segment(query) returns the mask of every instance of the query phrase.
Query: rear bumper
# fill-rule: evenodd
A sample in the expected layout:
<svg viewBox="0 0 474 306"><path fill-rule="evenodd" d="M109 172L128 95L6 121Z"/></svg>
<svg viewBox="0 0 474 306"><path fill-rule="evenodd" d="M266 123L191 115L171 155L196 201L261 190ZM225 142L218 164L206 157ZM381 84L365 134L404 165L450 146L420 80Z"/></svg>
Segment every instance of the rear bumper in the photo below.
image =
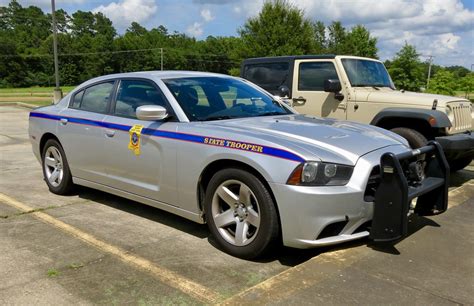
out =
<svg viewBox="0 0 474 306"><path fill-rule="evenodd" d="M447 136L436 137L436 141L441 145L443 149L447 159L452 160L470 157L474 159L474 135L472 132L468 132L469 133L451 135Z"/></svg>

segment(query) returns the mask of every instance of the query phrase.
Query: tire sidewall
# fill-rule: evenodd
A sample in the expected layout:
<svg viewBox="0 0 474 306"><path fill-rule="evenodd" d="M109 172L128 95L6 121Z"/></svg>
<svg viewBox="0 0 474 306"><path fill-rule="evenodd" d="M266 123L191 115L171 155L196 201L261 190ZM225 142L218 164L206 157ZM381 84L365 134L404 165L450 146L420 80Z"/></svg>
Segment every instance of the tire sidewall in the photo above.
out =
<svg viewBox="0 0 474 306"><path fill-rule="evenodd" d="M72 178L66 156L64 151L62 147L57 140L53 139L49 139L45 144L42 153L41 158L43 174L44 179L49 189L52 193L59 194L66 194L71 191L72 185ZM61 155L63 163L63 178L60 184L56 187L52 186L48 180L46 174L46 170L44 161L45 159L46 152L49 147L54 147L58 149Z"/></svg>
<svg viewBox="0 0 474 306"><path fill-rule="evenodd" d="M424 135L417 131L413 129L400 127L401 128L395 128L391 129L391 131L406 139L408 142L411 148L414 149L425 146L428 142L427 138Z"/></svg>
<svg viewBox="0 0 474 306"><path fill-rule="evenodd" d="M219 245L225 252L238 257L247 259L251 259L262 255L271 248L272 244L278 236L279 232L279 223L274 202L269 192L260 180L250 173L243 170L232 168L219 171L213 176L208 185L205 198L205 210L206 221L213 236L217 241ZM240 181L248 186L254 194L259 204L260 226L257 235L253 241L247 245L243 246L236 246L231 244L224 239L219 232L214 222L212 215L212 201L216 190L222 182L233 179Z"/></svg>

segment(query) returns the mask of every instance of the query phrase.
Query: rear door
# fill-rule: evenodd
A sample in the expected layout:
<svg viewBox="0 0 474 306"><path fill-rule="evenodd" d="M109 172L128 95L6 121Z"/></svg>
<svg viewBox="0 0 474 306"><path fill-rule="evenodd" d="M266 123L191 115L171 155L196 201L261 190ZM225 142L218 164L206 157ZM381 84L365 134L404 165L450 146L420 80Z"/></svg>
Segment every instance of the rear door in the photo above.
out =
<svg viewBox="0 0 474 306"><path fill-rule="evenodd" d="M105 176L103 142L103 136L101 123L109 109L111 97L115 81L108 81L92 85L76 93L71 99L69 107L61 112L61 117L58 127L58 135L65 151L72 174L75 177L99 183L103 182Z"/></svg>
<svg viewBox="0 0 474 306"><path fill-rule="evenodd" d="M107 185L134 194L169 204L177 203L176 184L176 141L166 137L166 133L175 132L178 124L172 120L152 121L145 121L137 119L136 110L139 106L148 105L159 105L165 107L172 116L172 112L165 97L157 85L153 81L142 79L122 79L118 85L116 97L111 109L111 114L105 117L104 122L103 138L106 155L105 165L107 174ZM129 130L136 125L143 126L139 142L139 155L128 147L131 140Z"/></svg>
<svg viewBox="0 0 474 306"><path fill-rule="evenodd" d="M344 99L341 101L337 100L334 93L329 93L324 91L324 83L326 79L340 79L335 63L330 60L324 59L318 60L312 59L310 60L295 60L293 80L293 92L292 96L293 100L293 106L299 113L341 119L346 119L347 95L344 94L344 87L343 89Z"/></svg>

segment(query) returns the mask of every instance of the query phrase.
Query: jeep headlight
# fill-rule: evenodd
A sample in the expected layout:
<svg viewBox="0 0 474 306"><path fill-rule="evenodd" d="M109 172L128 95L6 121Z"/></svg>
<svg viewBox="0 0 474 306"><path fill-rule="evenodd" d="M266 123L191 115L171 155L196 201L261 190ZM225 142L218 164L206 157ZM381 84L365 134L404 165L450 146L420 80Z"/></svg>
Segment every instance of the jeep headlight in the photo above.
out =
<svg viewBox="0 0 474 306"><path fill-rule="evenodd" d="M352 166L343 165L331 163L317 162L307 162L297 166L288 179L286 184L292 185L315 186L342 186L347 184L351 177L353 170Z"/></svg>
<svg viewBox="0 0 474 306"><path fill-rule="evenodd" d="M446 115L447 115L449 119L452 124L454 123L454 114L450 106L446 106Z"/></svg>

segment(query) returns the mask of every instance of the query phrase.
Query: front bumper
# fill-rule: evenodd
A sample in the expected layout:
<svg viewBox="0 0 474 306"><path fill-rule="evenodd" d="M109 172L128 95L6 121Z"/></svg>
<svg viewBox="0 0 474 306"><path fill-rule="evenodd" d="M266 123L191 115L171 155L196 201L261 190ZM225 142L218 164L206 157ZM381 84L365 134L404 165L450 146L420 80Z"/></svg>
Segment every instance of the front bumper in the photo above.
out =
<svg viewBox="0 0 474 306"><path fill-rule="evenodd" d="M360 158L354 169L354 174L347 186L316 187L299 186L271 183L270 186L276 198L281 221L283 244L287 246L299 248L309 248L330 245L361 238L369 236L376 241L385 241L398 239L406 234L406 226L411 199L419 196L415 212L422 214L432 213L432 207L429 203L436 203L437 212L445 211L447 203L447 186L449 171L443 171L435 173L439 168L448 169L444 156L439 146L433 144L417 151L409 151L403 146L393 146L372 152ZM364 196L371 172L376 167L400 164L398 160L414 156L413 152L426 155L437 149L434 160L426 167L428 176L418 188L408 187L404 173L397 168L391 175L382 171L380 185L375 195L375 199L372 203L365 200ZM442 174L443 178L434 182L431 177ZM441 194L437 192L442 189Z"/></svg>
<svg viewBox="0 0 474 306"><path fill-rule="evenodd" d="M436 141L441 145L448 160L452 160L469 157L474 158L474 135L472 132L467 132L469 133L451 135L447 136L436 137Z"/></svg>

